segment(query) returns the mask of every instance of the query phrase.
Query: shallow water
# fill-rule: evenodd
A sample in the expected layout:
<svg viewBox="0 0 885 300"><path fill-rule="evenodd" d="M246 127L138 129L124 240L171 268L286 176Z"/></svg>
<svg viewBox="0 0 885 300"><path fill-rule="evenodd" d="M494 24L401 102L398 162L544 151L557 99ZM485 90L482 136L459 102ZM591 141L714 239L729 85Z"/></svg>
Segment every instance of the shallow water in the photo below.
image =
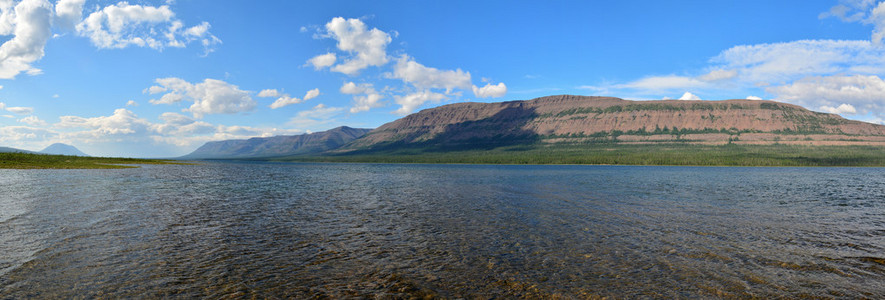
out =
<svg viewBox="0 0 885 300"><path fill-rule="evenodd" d="M0 298L163 297L388 297L433 296L448 298L527 297L591 298L596 296L689 298L704 297L885 297L885 168L715 168L687 167L425 165L346 164L210 163L196 166L151 166L121 170L0 170Z"/></svg>

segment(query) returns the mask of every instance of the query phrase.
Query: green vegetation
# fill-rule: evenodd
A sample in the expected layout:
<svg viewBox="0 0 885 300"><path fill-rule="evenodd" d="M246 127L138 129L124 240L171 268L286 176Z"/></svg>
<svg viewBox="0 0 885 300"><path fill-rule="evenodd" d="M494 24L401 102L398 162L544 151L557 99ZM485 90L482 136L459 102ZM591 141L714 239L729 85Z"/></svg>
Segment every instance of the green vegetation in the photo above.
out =
<svg viewBox="0 0 885 300"><path fill-rule="evenodd" d="M440 152L417 149L407 149L352 155L341 154L330 155L297 156L273 159L277 161L304 162L364 162L387 163L446 163L489 164L602 164L625 165L674 165L697 166L885 166L885 148L869 146L810 146L788 145L745 145L733 144L714 146L677 143L643 144L590 143L588 144L567 144L507 146L486 150L469 150Z"/></svg>
<svg viewBox="0 0 885 300"><path fill-rule="evenodd" d="M82 157L76 156L52 155L21 153L0 153L0 169L106 169L135 168L134 164L173 164L173 162L158 160L122 158Z"/></svg>

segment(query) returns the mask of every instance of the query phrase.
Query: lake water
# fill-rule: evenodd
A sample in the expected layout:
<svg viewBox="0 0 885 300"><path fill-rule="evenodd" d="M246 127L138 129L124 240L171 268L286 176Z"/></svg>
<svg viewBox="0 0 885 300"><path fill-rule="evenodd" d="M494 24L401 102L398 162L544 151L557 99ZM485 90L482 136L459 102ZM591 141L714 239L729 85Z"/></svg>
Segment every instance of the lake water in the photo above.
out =
<svg viewBox="0 0 885 300"><path fill-rule="evenodd" d="M620 298L772 297L885 298L885 168L761 168L339 164L209 163L195 166L151 166L122 170L0 170L0 298L239 297L400 297L489 298L540 297L591 298L599 295Z"/></svg>

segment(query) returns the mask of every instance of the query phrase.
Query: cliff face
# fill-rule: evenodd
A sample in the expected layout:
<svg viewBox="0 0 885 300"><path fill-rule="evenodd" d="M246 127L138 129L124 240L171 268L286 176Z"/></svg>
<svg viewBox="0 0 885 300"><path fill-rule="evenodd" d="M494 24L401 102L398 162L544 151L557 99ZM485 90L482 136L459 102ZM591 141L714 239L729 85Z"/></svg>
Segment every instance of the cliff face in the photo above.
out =
<svg viewBox="0 0 885 300"><path fill-rule="evenodd" d="M317 153L337 148L366 134L371 129L361 129L342 126L328 131L292 136L279 136L264 138L253 138L245 140L231 140L212 142L208 142L193 152L180 158L187 159L224 159L247 158L273 157L313 153Z"/></svg>
<svg viewBox="0 0 885 300"><path fill-rule="evenodd" d="M444 146L492 144L496 145L517 144L528 140L546 142L581 142L591 140L608 140L627 142L675 141L701 143L721 143L739 141L746 143L806 143L829 144L850 142L885 143L885 126L844 119L838 115L813 112L798 106L771 101L741 100L711 101L631 101L615 98L560 95L529 100L494 103L458 103L424 110L384 125L348 145L347 149L369 149L387 146L415 145Z"/></svg>

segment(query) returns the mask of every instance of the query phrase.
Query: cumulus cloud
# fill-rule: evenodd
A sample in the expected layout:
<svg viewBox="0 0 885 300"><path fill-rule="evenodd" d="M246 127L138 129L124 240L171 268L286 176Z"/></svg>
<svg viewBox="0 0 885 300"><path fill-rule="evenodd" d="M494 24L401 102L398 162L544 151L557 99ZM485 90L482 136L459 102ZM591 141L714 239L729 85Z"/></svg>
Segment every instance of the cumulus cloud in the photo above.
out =
<svg viewBox="0 0 885 300"><path fill-rule="evenodd" d="M486 98L493 97L495 98L504 96L507 92L507 88L504 83L500 83L496 85L488 84L481 88L474 85L472 88L475 96L481 98Z"/></svg>
<svg viewBox="0 0 885 300"><path fill-rule="evenodd" d="M38 128L26 126L6 126L4 127L0 127L0 143L7 145L27 144L25 142L42 142L56 138L59 134L57 132L43 128Z"/></svg>
<svg viewBox="0 0 885 300"><path fill-rule="evenodd" d="M76 24L81 20L82 16L83 5L85 4L85 0L60 0L56 3L55 10L55 25L67 30L71 30L75 29Z"/></svg>
<svg viewBox="0 0 885 300"><path fill-rule="evenodd" d="M128 102L127 100L126 106L138 106L138 103L137 102L133 100L129 100Z"/></svg>
<svg viewBox="0 0 885 300"><path fill-rule="evenodd" d="M392 59L396 61L388 72L382 73L386 79L397 79L403 82L403 86L385 86L383 90L387 95L395 95L401 107L395 112L401 114L407 113L428 101L439 101L453 97L460 97L464 91L471 91L478 97L500 97L506 94L507 88L504 83L492 84L488 83L483 87L474 86L471 81L471 74L460 69L446 70L425 66L407 54L401 53L395 59L387 54L387 47L392 40L392 35L377 28L370 29L362 20L335 17L313 36L318 39L329 38L337 40L336 51L314 56L307 61L306 65L312 65L316 70L327 69L355 77L363 70L371 66L380 67L387 66ZM349 109L352 114L382 106L381 100L385 97L373 88L371 83L358 84L347 81L340 89L341 94L353 95L354 105Z"/></svg>
<svg viewBox="0 0 885 300"><path fill-rule="evenodd" d="M700 97L689 92L685 92L678 100L702 100Z"/></svg>
<svg viewBox="0 0 885 300"><path fill-rule="evenodd" d="M52 6L47 0L25 0L13 5L13 1L3 1L0 5L0 35L6 36L13 35L0 46L0 79L13 79L22 72L32 75L40 74L42 71L30 65L44 56L44 47L51 36L51 27Z"/></svg>
<svg viewBox="0 0 885 300"><path fill-rule="evenodd" d="M305 94L304 99L305 101L313 99L320 95L320 92L318 88L316 88L311 90L310 90Z"/></svg>
<svg viewBox="0 0 885 300"><path fill-rule="evenodd" d="M434 88L446 89L447 93L455 88L468 89L472 88L470 72L465 72L459 69L455 70L441 70L423 65L406 55L402 55L397 61L392 73L389 77L403 80L419 89Z"/></svg>
<svg viewBox="0 0 885 300"><path fill-rule="evenodd" d="M277 99L270 105L268 106L272 109L275 109L302 102L302 100L297 98L298 97L292 97L287 94L282 96Z"/></svg>
<svg viewBox="0 0 885 300"><path fill-rule="evenodd" d="M796 103L808 107L818 107L822 110L828 111L825 107L838 109L837 104L848 104L857 111L864 113L872 112L878 116L885 116L880 104L885 94L885 81L876 75L864 76L865 75L843 76L814 76L801 79L787 85L770 87L765 90L774 95L776 99ZM839 111L847 114L846 107Z"/></svg>
<svg viewBox="0 0 885 300"><path fill-rule="evenodd" d="M193 101L192 105L183 111L192 113L195 118L201 118L205 115L212 114L232 114L251 111L255 108L256 102L249 96L249 92L241 90L236 86L220 80L212 79L206 79L201 83L191 83L179 78L169 77L171 78L159 78L154 81L159 85L150 87L146 91L152 94L165 93L160 99L153 99L148 102L155 104L171 104L186 100Z"/></svg>
<svg viewBox="0 0 885 300"><path fill-rule="evenodd" d="M447 98L445 95L426 90L419 92L410 94L403 96L395 96L393 101L402 106L392 113L403 115L411 113L417 108L429 101L432 102L439 102Z"/></svg>
<svg viewBox="0 0 885 300"><path fill-rule="evenodd" d="M104 116L87 118L76 116L63 116L59 117L60 121L56 126L62 128L84 128L93 129L87 133L93 137L102 137L108 135L121 135L134 134L140 131L143 132L152 125L146 120L139 118L131 111L122 108L115 110L111 116Z"/></svg>
<svg viewBox="0 0 885 300"><path fill-rule="evenodd" d="M44 121L39 119L38 117L34 116L28 116L18 120L19 122L27 124L33 126L45 126L48 124Z"/></svg>
<svg viewBox="0 0 885 300"><path fill-rule="evenodd" d="M760 97L754 96L747 96L746 99L749 100L764 100Z"/></svg>
<svg viewBox="0 0 885 300"><path fill-rule="evenodd" d="M327 53L325 54L316 56L308 60L308 64L313 65L316 71L334 65L337 60L337 55L334 53Z"/></svg>
<svg viewBox="0 0 885 300"><path fill-rule="evenodd" d="M268 98L278 97L281 95L279 91L275 89L264 89L258 93L257 97Z"/></svg>
<svg viewBox="0 0 885 300"><path fill-rule="evenodd" d="M332 71L350 75L356 75L362 70L370 66L382 66L389 61L386 51L386 47L392 40L389 34L376 28L368 30L366 24L358 19L345 19L337 16L325 25L325 32L321 37L328 37L337 40L336 48L349 54L341 63L333 66L338 57L332 52L312 58L308 62L318 69L329 67Z"/></svg>
<svg viewBox="0 0 885 300"><path fill-rule="evenodd" d="M98 145L96 153L113 149L125 148L125 152L152 157L183 155L182 149L191 151L203 143L214 140L241 139L259 136L268 136L300 133L304 130L215 125L179 113L165 112L159 116L160 122L155 123L140 117L126 109L116 109L112 115L95 117L63 116L59 118L59 122L52 126L60 131L49 130L37 131L23 127L12 130L8 127L0 127L0 141L13 138L4 136L4 132L16 133L21 139L26 134L37 134L42 132L44 138L40 141L57 140L77 141L81 145ZM155 151L164 151L168 151L160 153Z"/></svg>
<svg viewBox="0 0 885 300"><path fill-rule="evenodd" d="M834 114L856 114L857 112L856 108L852 105L843 103L837 107L826 106L822 106L818 109L821 111Z"/></svg>
<svg viewBox="0 0 885 300"><path fill-rule="evenodd" d="M354 105L350 108L350 112L353 113L370 110L371 108L380 107L383 96L375 90L372 84L362 84L358 85L353 82L346 82L339 90L341 93L346 94L353 95Z"/></svg>
<svg viewBox="0 0 885 300"><path fill-rule="evenodd" d="M90 14L76 26L77 35L88 37L95 46L102 49L125 48L130 46L147 47L160 50L166 47L185 47L186 43L198 41L204 46L205 54L213 51L212 47L222 41L209 32L210 24L206 22L186 29L183 22L175 18L174 12L166 5L156 7L152 6L132 5L124 1L116 4L107 6Z"/></svg>
<svg viewBox="0 0 885 300"><path fill-rule="evenodd" d="M283 107L290 105L296 104L312 99L318 96L320 92L318 88L316 88L307 92L304 97L303 100L296 97L292 97L288 94L283 94L278 91L274 89L269 89L263 90L257 95L260 97L280 97L268 107L275 109Z"/></svg>
<svg viewBox="0 0 885 300"><path fill-rule="evenodd" d="M31 107L6 107L6 110L13 113L25 115L33 113L33 108Z"/></svg>

